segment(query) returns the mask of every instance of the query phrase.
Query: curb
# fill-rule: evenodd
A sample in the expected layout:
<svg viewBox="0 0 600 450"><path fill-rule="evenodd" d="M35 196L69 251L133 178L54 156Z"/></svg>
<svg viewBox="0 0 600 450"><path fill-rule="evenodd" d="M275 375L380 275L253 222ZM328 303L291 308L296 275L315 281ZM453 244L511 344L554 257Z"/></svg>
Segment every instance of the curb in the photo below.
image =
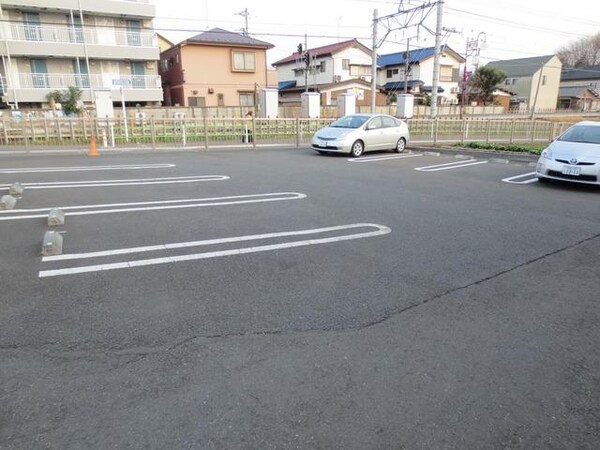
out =
<svg viewBox="0 0 600 450"><path fill-rule="evenodd" d="M414 151L423 152L427 154L436 154L454 155L458 157L467 155L471 157L482 157L489 158L494 162L504 163L511 162L529 163L536 162L540 156L525 153L482 150L473 149L458 147L451 147L453 148L442 147L414 146L410 148Z"/></svg>

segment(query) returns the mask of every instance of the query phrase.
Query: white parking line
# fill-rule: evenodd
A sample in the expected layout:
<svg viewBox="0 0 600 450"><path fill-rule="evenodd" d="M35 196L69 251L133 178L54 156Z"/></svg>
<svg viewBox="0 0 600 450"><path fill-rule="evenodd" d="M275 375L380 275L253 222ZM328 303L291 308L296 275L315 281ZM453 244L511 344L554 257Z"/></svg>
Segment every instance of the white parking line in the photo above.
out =
<svg viewBox="0 0 600 450"><path fill-rule="evenodd" d="M236 196L172 200L166 200L145 202L102 204L95 205L61 206L55 207L67 212L67 217L77 216L143 211L189 208L209 206L223 206L243 204L293 200L306 198L306 194L293 192L281 192L277 193L257 194ZM46 218L51 208L39 208L37 209L17 209L0 211L0 221ZM110 209L96 209L98 208L112 208ZM40 212L40 214L30 214Z"/></svg>
<svg viewBox="0 0 600 450"><path fill-rule="evenodd" d="M536 174L536 172L530 172L523 174L519 175L502 179L502 181L507 183L514 184L529 184L534 183L538 181ZM522 179L525 178L524 180L520 181L514 181L517 180Z"/></svg>
<svg viewBox="0 0 600 450"><path fill-rule="evenodd" d="M40 189L75 188L86 187L100 187L121 186L140 185L163 184L191 183L207 181L220 181L230 179L230 177L222 175L205 175L201 176L170 177L156 178L125 179L115 180L79 181L46 182L32 183L21 183L24 188L33 190ZM8 188L11 184L0 184L0 188Z"/></svg>
<svg viewBox="0 0 600 450"><path fill-rule="evenodd" d="M350 158L346 161L353 162L362 162L360 163L368 162L388 160L419 157L424 155L421 154L407 154L403 155L399 155L389 156L390 155L382 156L369 157L357 158Z"/></svg>
<svg viewBox="0 0 600 450"><path fill-rule="evenodd" d="M60 167L21 168L9 168L0 170L0 174L34 173L57 172L67 172L111 170L135 170L150 169L171 168L177 166L174 164L145 164L141 165L122 165L100 166L82 166Z"/></svg>
<svg viewBox="0 0 600 450"><path fill-rule="evenodd" d="M354 224L314 229L264 234L242 236L229 238L190 242L124 249L86 254L64 255L64 258L52 257L44 258L43 262L55 261L62 259L76 259L90 257L107 256L140 252L191 247L224 243L260 240L291 236L310 235L360 228L372 228L376 230L321 238L278 243L266 245L184 255L94 265L39 271L40 278L129 268L212 258L278 250L283 249L339 242L343 241L367 238L391 233L391 228L381 225L369 223L356 223Z"/></svg>
<svg viewBox="0 0 600 450"><path fill-rule="evenodd" d="M488 160L482 161L478 161L474 159L469 160L455 161L455 162L422 167L417 168L413 169L418 171L433 172L447 170L451 170L466 167L484 164L488 163Z"/></svg>

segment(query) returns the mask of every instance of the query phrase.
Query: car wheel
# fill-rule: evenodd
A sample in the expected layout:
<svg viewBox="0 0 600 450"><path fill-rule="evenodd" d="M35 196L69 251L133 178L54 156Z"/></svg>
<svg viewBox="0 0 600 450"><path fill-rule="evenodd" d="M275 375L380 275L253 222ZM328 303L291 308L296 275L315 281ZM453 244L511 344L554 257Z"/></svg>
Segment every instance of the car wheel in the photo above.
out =
<svg viewBox="0 0 600 450"><path fill-rule="evenodd" d="M396 145L395 150L396 153L402 153L405 151L406 147L406 139L402 137L402 138L399 139Z"/></svg>
<svg viewBox="0 0 600 450"><path fill-rule="evenodd" d="M364 145L362 141L358 140L352 144L351 151L351 155L356 158L360 157L364 152Z"/></svg>

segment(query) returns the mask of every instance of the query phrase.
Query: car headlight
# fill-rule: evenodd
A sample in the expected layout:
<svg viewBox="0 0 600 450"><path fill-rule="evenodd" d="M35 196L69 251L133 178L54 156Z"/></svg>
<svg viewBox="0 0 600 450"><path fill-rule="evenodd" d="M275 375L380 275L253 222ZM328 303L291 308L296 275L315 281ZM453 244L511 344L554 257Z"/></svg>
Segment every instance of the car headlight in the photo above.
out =
<svg viewBox="0 0 600 450"><path fill-rule="evenodd" d="M544 150L543 150L541 154L541 155L543 158L551 160L552 158L552 150L548 148Z"/></svg>

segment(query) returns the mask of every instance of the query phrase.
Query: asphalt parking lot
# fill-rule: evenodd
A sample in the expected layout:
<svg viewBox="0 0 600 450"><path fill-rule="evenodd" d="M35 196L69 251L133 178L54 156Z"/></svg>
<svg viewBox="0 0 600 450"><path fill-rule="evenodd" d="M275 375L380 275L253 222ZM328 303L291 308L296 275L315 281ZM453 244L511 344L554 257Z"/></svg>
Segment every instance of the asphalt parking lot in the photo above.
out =
<svg viewBox="0 0 600 450"><path fill-rule="evenodd" d="M319 448L362 449L419 448L596 448L600 435L600 282L600 190L595 187L536 182L527 163L502 163L483 157L436 156L422 152L369 154L355 161L343 156L321 156L307 149L274 149L121 153L92 158L81 156L1 156L0 190L19 180L26 189L15 210L0 212L2 293L0 304L0 449L162 448L239 449ZM60 206L66 213L63 255L42 258L40 253L48 209Z"/></svg>

